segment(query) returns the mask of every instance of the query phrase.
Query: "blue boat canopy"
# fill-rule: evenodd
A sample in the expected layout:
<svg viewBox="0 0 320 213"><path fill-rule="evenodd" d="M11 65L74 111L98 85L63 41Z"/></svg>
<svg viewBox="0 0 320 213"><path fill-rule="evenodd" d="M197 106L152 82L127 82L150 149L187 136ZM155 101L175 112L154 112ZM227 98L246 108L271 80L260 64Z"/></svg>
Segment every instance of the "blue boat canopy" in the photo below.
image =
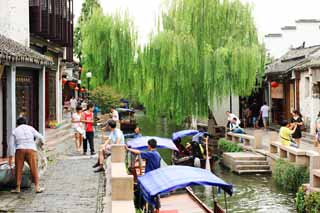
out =
<svg viewBox="0 0 320 213"><path fill-rule="evenodd" d="M189 136L193 136L199 133L199 131L197 130L181 130L183 131L179 131L172 134L172 140L176 140L176 139L185 137Z"/></svg>
<svg viewBox="0 0 320 213"><path fill-rule="evenodd" d="M119 112L130 112L134 113L136 111L132 109L122 108L117 108L116 110Z"/></svg>
<svg viewBox="0 0 320 213"><path fill-rule="evenodd" d="M231 196L233 192L233 186L225 182L214 174L207 170L193 167L185 166L170 166L151 171L142 176L138 177L138 183L140 187L143 196L150 204L155 205L154 196L169 193L177 189L184 188L189 186L198 185L205 185L218 187L223 189L227 193Z"/></svg>
<svg viewBox="0 0 320 213"><path fill-rule="evenodd" d="M171 139L158 137L146 136L142 136L144 137L139 137L131 140L127 142L127 145L132 148L140 150L144 150L147 149L148 145L148 141L151 139L155 139L157 142L157 148L165 148L173 150L178 151L178 149Z"/></svg>

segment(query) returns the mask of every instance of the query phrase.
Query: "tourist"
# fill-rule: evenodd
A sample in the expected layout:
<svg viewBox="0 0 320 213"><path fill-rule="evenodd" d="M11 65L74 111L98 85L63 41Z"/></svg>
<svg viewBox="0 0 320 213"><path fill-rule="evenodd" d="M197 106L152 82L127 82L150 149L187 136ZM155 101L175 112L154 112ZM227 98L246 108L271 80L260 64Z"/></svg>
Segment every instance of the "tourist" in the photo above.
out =
<svg viewBox="0 0 320 213"><path fill-rule="evenodd" d="M81 105L81 106L84 112L87 108L87 104L86 100L82 100Z"/></svg>
<svg viewBox="0 0 320 213"><path fill-rule="evenodd" d="M315 133L316 131L315 140L315 146L319 147L318 148L319 153L320 151L320 111L319 113L315 123Z"/></svg>
<svg viewBox="0 0 320 213"><path fill-rule="evenodd" d="M117 127L118 128L120 129L119 114L117 110L116 111L115 107L111 106L110 109L111 119L115 121L116 121Z"/></svg>
<svg viewBox="0 0 320 213"><path fill-rule="evenodd" d="M282 127L280 129L279 134L281 141L282 145L288 146L289 145L295 145L292 143L291 136L295 131L297 127L297 125L293 123L289 123L288 121L284 120L281 125Z"/></svg>
<svg viewBox="0 0 320 213"><path fill-rule="evenodd" d="M77 99L73 97L70 99L70 102L71 114L76 112L77 103Z"/></svg>
<svg viewBox="0 0 320 213"><path fill-rule="evenodd" d="M16 189L11 191L13 193L20 193L21 188L22 173L23 175L24 160L28 163L33 182L35 185L35 193L41 193L45 190L39 186L39 181L37 153L35 138L39 139L44 142L43 136L32 127L26 124L26 120L23 116L17 119L17 127L13 131L9 141L8 146L9 166L12 167L13 156L15 156L15 165L16 185Z"/></svg>
<svg viewBox="0 0 320 213"><path fill-rule="evenodd" d="M241 134L245 134L244 130L239 126L236 118L233 118L230 125L230 131L234 133Z"/></svg>
<svg viewBox="0 0 320 213"><path fill-rule="evenodd" d="M123 144L125 143L124 136L121 130L117 128L116 127L116 122L113 120L108 120L107 123L106 130L110 133L107 139L105 141L104 139L106 138L102 137L103 143L104 144L100 145L98 156L98 160L96 164L92 166L94 167L93 168L99 167L98 169L93 172L101 172L105 171L104 167L103 166L104 159L111 154L111 145L114 144ZM103 128L103 132L105 129L106 128Z"/></svg>
<svg viewBox="0 0 320 213"><path fill-rule="evenodd" d="M251 120L253 128L259 128L259 122L258 120L260 113L259 107L257 103L256 104L256 100L255 98L252 104L251 104L249 108L250 108L252 118L251 116Z"/></svg>
<svg viewBox="0 0 320 213"><path fill-rule="evenodd" d="M264 130L267 130L268 126L269 111L270 109L266 102L263 103L265 104L261 107L260 112L260 116L262 119L264 127Z"/></svg>
<svg viewBox="0 0 320 213"><path fill-rule="evenodd" d="M86 135L83 141L83 155L86 155L87 149L87 143L89 143L91 154L92 155L96 154L95 153L94 148L94 131L93 127L94 117L93 115L94 105L90 103L89 105L88 103L88 108L83 114L83 118L82 122L85 123L85 127Z"/></svg>
<svg viewBox="0 0 320 213"><path fill-rule="evenodd" d="M241 122L240 120L237 116L229 111L226 111L227 119L228 119L227 128L230 129L231 127L231 120L232 122L233 118L236 118L237 122L236 123L239 127Z"/></svg>
<svg viewBox="0 0 320 213"><path fill-rule="evenodd" d="M76 112L74 114L73 112L71 123L72 121L72 127L74 131L75 135L75 139L76 149L78 152L81 152L81 148L83 140L83 136L85 133L83 126L83 123L81 122L82 118L82 108L81 106L77 106L76 108Z"/></svg>
<svg viewBox="0 0 320 213"><path fill-rule="evenodd" d="M292 135L292 137L295 141L297 145L297 147L299 147L301 142L302 135L301 128L303 125L304 124L303 121L301 113L297 110L293 110L292 113L292 118L290 119L290 123L292 123L296 124L297 127L295 131Z"/></svg>

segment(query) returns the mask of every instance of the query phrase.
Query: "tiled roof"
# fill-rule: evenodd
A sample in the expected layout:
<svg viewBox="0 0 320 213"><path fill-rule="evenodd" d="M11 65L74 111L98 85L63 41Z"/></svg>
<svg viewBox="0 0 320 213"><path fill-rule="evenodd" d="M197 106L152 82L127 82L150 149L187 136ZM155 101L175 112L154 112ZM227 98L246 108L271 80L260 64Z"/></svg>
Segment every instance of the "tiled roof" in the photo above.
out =
<svg viewBox="0 0 320 213"><path fill-rule="evenodd" d="M308 59L309 55L319 50L320 50L320 46L311 46L313 47L301 48L293 49L289 51L284 55L272 63L268 65L266 71L264 72L268 75L269 74L279 74L288 72L294 68L303 64L309 61Z"/></svg>
<svg viewBox="0 0 320 213"><path fill-rule="evenodd" d="M303 63L302 64L295 67L296 70L303 70L310 67L313 68L320 68L320 57L316 57L318 58L312 58L308 60L307 60Z"/></svg>
<svg viewBox="0 0 320 213"><path fill-rule="evenodd" d="M53 65L53 61L46 57L46 56L42 55L31 49L22 45L19 43L0 34L0 63L9 62L15 62L28 63L44 65L49 66L49 65Z"/></svg>

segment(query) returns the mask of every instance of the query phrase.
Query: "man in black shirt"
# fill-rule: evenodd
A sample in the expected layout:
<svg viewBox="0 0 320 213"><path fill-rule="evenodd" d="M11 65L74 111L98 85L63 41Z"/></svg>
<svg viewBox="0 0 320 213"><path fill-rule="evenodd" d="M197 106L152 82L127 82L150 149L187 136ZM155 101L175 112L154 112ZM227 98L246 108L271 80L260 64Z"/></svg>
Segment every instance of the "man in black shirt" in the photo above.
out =
<svg viewBox="0 0 320 213"><path fill-rule="evenodd" d="M254 100L250 107L249 107L252 113L252 124L254 128L258 128L258 120L260 112L259 106L257 105L256 100Z"/></svg>

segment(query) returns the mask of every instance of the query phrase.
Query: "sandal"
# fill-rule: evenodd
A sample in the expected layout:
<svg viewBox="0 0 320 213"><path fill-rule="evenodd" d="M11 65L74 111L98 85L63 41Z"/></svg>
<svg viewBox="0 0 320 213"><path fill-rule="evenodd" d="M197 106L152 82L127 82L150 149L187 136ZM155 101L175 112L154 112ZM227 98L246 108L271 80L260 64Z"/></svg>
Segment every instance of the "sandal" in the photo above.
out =
<svg viewBox="0 0 320 213"><path fill-rule="evenodd" d="M22 191L15 189L10 191L12 192L10 193L18 194Z"/></svg>
<svg viewBox="0 0 320 213"><path fill-rule="evenodd" d="M43 193L45 189L40 187L39 188L36 192L37 193Z"/></svg>

